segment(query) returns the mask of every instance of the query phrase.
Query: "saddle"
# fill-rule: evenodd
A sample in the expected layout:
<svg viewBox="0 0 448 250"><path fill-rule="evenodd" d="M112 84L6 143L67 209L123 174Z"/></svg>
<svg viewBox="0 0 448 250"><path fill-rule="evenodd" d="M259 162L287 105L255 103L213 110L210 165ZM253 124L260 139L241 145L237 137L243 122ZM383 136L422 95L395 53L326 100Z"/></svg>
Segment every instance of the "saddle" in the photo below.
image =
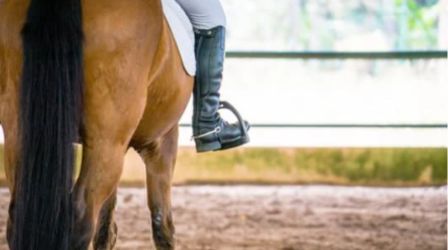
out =
<svg viewBox="0 0 448 250"><path fill-rule="evenodd" d="M195 76L196 70L196 60L195 56L194 47L195 40L193 27L187 15L175 0L161 0L165 17L168 23L180 53L185 71L191 76Z"/></svg>

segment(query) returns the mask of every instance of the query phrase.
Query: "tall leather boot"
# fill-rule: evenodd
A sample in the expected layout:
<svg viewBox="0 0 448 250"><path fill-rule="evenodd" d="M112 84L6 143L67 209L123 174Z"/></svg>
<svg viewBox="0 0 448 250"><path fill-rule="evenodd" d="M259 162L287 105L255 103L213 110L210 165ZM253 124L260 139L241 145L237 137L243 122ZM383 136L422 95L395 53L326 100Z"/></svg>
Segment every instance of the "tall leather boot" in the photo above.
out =
<svg viewBox="0 0 448 250"><path fill-rule="evenodd" d="M193 123L193 137L195 140L197 152L203 152L221 150L227 149L239 146L249 142L248 130L249 126L248 122L244 121L234 107L227 102L220 102L220 88L222 81L223 65L225 54L225 27L219 26L209 30L195 30L195 50L197 61L197 70L193 94L194 100ZM231 124L223 120L217 110L225 108L230 110L239 118L237 123Z"/></svg>

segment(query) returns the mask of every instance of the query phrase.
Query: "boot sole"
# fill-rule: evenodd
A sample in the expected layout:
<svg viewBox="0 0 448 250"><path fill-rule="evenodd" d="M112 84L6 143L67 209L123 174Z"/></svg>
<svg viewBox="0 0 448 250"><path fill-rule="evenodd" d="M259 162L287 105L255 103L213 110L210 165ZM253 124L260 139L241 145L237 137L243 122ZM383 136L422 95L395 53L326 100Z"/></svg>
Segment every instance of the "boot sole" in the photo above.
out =
<svg viewBox="0 0 448 250"><path fill-rule="evenodd" d="M201 143L197 141L196 142L196 151L199 153L214 151L219 150L221 147L221 143L218 141L213 142L209 143Z"/></svg>
<svg viewBox="0 0 448 250"><path fill-rule="evenodd" d="M225 150L237 147L245 144L249 142L250 140L249 136L244 136L239 139L234 141L221 144L221 148L214 150L216 151Z"/></svg>
<svg viewBox="0 0 448 250"><path fill-rule="evenodd" d="M245 144L249 142L250 141L249 136L245 136L233 141L221 144L219 141L217 141L205 144L203 144L196 142L196 152L201 153L213 151L220 151L229 149L237 147Z"/></svg>

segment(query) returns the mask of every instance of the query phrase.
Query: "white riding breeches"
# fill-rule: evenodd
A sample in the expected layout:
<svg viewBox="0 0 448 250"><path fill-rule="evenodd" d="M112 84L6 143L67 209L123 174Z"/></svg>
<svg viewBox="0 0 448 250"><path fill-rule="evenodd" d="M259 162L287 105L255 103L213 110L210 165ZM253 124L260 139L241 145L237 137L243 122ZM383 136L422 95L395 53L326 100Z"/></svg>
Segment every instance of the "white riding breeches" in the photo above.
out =
<svg viewBox="0 0 448 250"><path fill-rule="evenodd" d="M226 27L226 17L224 11L220 2L220 0L175 0L180 5L187 15L189 17L190 21L195 29L204 30L208 30L220 26Z"/></svg>

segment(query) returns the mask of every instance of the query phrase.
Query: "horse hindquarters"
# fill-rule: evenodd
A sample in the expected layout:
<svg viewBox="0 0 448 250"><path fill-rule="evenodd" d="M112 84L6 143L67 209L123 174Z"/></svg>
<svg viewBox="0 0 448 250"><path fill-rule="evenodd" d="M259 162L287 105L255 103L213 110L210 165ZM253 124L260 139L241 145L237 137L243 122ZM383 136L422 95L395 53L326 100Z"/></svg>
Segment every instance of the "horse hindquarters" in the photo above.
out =
<svg viewBox="0 0 448 250"><path fill-rule="evenodd" d="M85 92L82 136L83 154L80 176L76 183L73 196L76 204L75 221L72 243L72 249L87 249L93 245L99 249L112 247L114 241L114 232L109 230L113 225L113 198L121 175L124 159L124 155L128 148L130 140L137 127L145 109L147 95L148 75L152 67L161 30L162 19L160 1L153 1L92 0L85 2L84 8L85 53Z"/></svg>

